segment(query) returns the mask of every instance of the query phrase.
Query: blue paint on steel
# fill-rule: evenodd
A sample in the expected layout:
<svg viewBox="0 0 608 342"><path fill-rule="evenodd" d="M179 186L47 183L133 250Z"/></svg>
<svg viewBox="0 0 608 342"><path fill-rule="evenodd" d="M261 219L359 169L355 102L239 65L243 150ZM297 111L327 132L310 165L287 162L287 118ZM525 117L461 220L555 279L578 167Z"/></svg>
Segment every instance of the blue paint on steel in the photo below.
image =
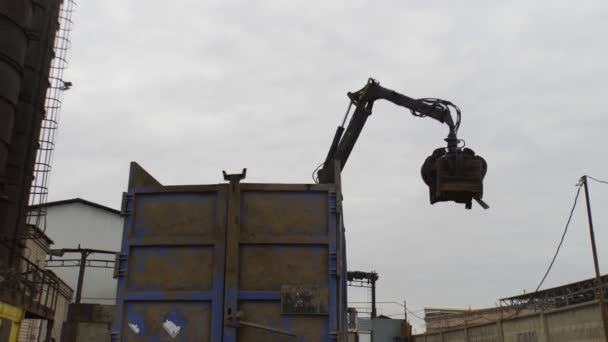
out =
<svg viewBox="0 0 608 342"><path fill-rule="evenodd" d="M131 247L131 266L130 268L132 273L140 273L145 272L151 268L161 268L167 272L165 273L156 272L158 277L174 277L182 286L182 288L193 288L196 286L192 282L192 278L180 278L176 275L171 274L172 271L178 272L183 261L176 258L177 251L182 255L191 255L192 261L196 260L197 256L206 251L213 250L213 247L205 246L157 246L143 247L139 246L137 247ZM129 290L151 291L162 290L160 279L157 283L152 281L157 279L151 279L143 285L145 286L137 286L133 283L129 284ZM150 261L151 258L154 258L154 262Z"/></svg>
<svg viewBox="0 0 608 342"><path fill-rule="evenodd" d="M188 320L184 317L178 313L178 309L174 306L172 311L171 311L164 317L164 321L169 321L180 327L180 329L185 331L185 330L189 329L188 324ZM199 315L203 315L203 312L200 312Z"/></svg>
<svg viewBox="0 0 608 342"><path fill-rule="evenodd" d="M146 237L151 230L149 227L141 227L142 223L137 224L140 225L140 228L133 232L132 236L138 238Z"/></svg>
<svg viewBox="0 0 608 342"><path fill-rule="evenodd" d="M127 326L125 328L124 334L128 336L130 334L137 336L145 336L147 328L143 315L139 312L134 311L133 305L126 305L126 320L127 324L133 324L134 328Z"/></svg>
<svg viewBox="0 0 608 342"><path fill-rule="evenodd" d="M331 335L329 329L329 323L326 319L323 323L323 328L322 326L323 332L323 336L321 341L324 342L330 342L330 337Z"/></svg>
<svg viewBox="0 0 608 342"><path fill-rule="evenodd" d="M138 229L134 229L131 236L137 238L141 238L147 236L152 231L152 227L146 224L143 216L139 213L137 209L149 204L171 203L184 202L196 203L202 206L211 206L212 208L211 212L215 214L217 211L217 194L205 192L207 193L156 193L141 195L137 196L136 203L135 212L134 226Z"/></svg>
<svg viewBox="0 0 608 342"><path fill-rule="evenodd" d="M215 247L217 259L221 261L214 274L214 281L212 293L213 297L211 304L212 305L211 312L212 310L211 323L211 342L222 341L224 318L223 308L224 302L223 303L224 282L224 265L223 261L225 260L225 245L223 240Z"/></svg>
<svg viewBox="0 0 608 342"><path fill-rule="evenodd" d="M117 281L117 288L116 293L117 311L116 318L113 323L113 331L111 335L112 342L120 341L122 335L126 334L126 331L123 331L123 322L122 318L125 305L124 299L124 295L126 288L126 279L125 275L128 270L128 262L124 262L127 264L123 267L124 273L119 275ZM127 213L124 218L123 229L123 237L121 245L121 254L128 257L129 249L129 237L131 234L131 226L133 206L132 200L130 200L126 203ZM128 198L133 198L133 191L128 191Z"/></svg>
<svg viewBox="0 0 608 342"><path fill-rule="evenodd" d="M230 313L231 319L236 320L235 315L236 317L237 312L238 298L238 288L230 287L225 290L224 304L227 310L233 310ZM237 330L236 326L228 324L224 324L224 342L237 342ZM226 314L228 315L228 311Z"/></svg>
<svg viewBox="0 0 608 342"><path fill-rule="evenodd" d="M133 235L130 239L130 247L147 246L151 246L164 245L164 242L161 237L155 237L151 241L147 236L141 237L133 237ZM188 246L209 247L214 247L215 245L213 241L201 241L197 239L188 238L180 240L179 245L182 246Z"/></svg>
<svg viewBox="0 0 608 342"><path fill-rule="evenodd" d="M213 298L213 294L209 292L178 292L176 293L164 291L140 291L136 292L129 292L123 297L127 301L152 301L150 302L159 301L211 301Z"/></svg>
<svg viewBox="0 0 608 342"><path fill-rule="evenodd" d="M296 191L294 192L275 192L271 195L276 198L276 202L282 202L297 199L299 203L305 204L301 209L306 211L307 216L318 218L323 216L322 207L318 204L323 202L327 196L327 192L311 191ZM305 226L305 231L297 231L291 227L284 227L285 232L291 233L295 235L304 234L311 237L326 237L327 235L325 224L317 225L311 223ZM247 203L255 201L255 197L265 192L249 191L242 194L242 198L240 210L240 215L243 222L249 220L249 213ZM309 202L311 205L306 206Z"/></svg>
<svg viewBox="0 0 608 342"><path fill-rule="evenodd" d="M239 300L243 300L266 301L276 301L281 299L280 293L276 292L272 292L260 291L254 292L240 291L238 297Z"/></svg>
<svg viewBox="0 0 608 342"><path fill-rule="evenodd" d="M208 318L206 307L208 307L208 303L191 301L184 303L175 303L171 305L165 314L159 317L153 317L155 326L146 323L144 315L147 311L153 309L149 307L152 303L147 301L143 302L128 302L126 305L126 312L125 319L127 323L132 325L132 327L128 326L124 331L123 338L126 339L129 337L147 341L192 341L194 336L203 336L207 334L199 324L193 324L193 321L201 321ZM161 325L170 322L179 328L178 335L171 339L165 330L161 329ZM192 304L199 310L192 310Z"/></svg>
<svg viewBox="0 0 608 342"><path fill-rule="evenodd" d="M325 252L326 250L326 246L322 246L316 245L318 246L312 245L308 247L308 249L315 253L316 253L320 254Z"/></svg>
<svg viewBox="0 0 608 342"><path fill-rule="evenodd" d="M248 248L253 248L266 249L270 248L273 252L283 252L292 251L298 249L305 248L308 250L319 254L324 253L328 250L326 245L316 245L310 244L312 245L306 245L305 247L289 245L273 245L269 247L262 246L256 247L252 246L248 246Z"/></svg>
<svg viewBox="0 0 608 342"><path fill-rule="evenodd" d="M346 245L345 234L344 230L343 219L341 215L338 215L338 224L337 228L342 231L341 238L341 250L340 248L342 259L342 276L340 277L341 297L340 297L343 308L340 312L342 316L339 316L340 331L342 332L341 339L347 342L348 338L347 309L348 298L347 285L347 281L346 272L347 268Z"/></svg>
<svg viewBox="0 0 608 342"><path fill-rule="evenodd" d="M293 248L293 246L275 245L274 245L269 248L274 252L283 252ZM260 246L258 247L248 247L251 248L257 248L264 249L265 247Z"/></svg>
<svg viewBox="0 0 608 342"><path fill-rule="evenodd" d="M125 322L133 322L146 331L151 331L141 314L132 309L133 304L138 304L138 311L145 310L146 303L173 303L164 318L189 329L203 329L192 325L191 317L179 308L184 303L199 303L208 307L208 312L201 309L200 313L209 319L211 342L236 342L238 332L246 327L236 328L225 321L224 303L258 302L280 306L280 291L243 291L238 288L225 288L225 237L204 235L207 240L175 245L170 244L144 245L154 229L154 237L163 238L162 231L152 222L147 222L136 210L145 204L194 202L213 207L216 222L220 223L226 216L226 203L220 204L219 199L226 200L228 185L221 185L209 190L199 192L190 189L173 192L159 193L157 188L130 189L131 200L127 204L128 214L125 219L121 252L128 259L120 265L128 272L119 276L117 294L118 313L114 326L113 341L126 340L129 332ZM334 192L318 191L273 191L267 193L278 201L291 201L303 203L304 211L300 216L322 224L313 223L285 228L284 232L295 236L302 235L320 241L314 244L294 245L246 245L250 249L260 248L260 251L286 252L304 249L312 254L323 253L328 255L328 264L319 267L328 268L327 276L320 285L329 287L328 315L314 318L324 317L322 327L318 332L306 332L310 336L324 342L342 342L346 336L345 315L339 312L346 312L346 272L344 236L341 214L337 210L338 201ZM153 260L161 259L164 267L179 269L184 253L195 255L212 250L214 261L212 289L201 291L195 288L191 291L171 291L161 287L160 283L141 285L137 289L127 282L129 272L144 272ZM307 316L255 316L255 312L243 319L289 331L297 329L297 323ZM244 203L248 200L258 200L252 196L262 193L244 191L241 195L241 225L252 219ZM146 337L147 341L166 341L168 336L163 334ZM280 288L281 280L269 281L271 288ZM269 341L285 339L278 335L267 334ZM177 284L181 288L188 288L188 278ZM181 254L180 260L175 258L174 250L179 250ZM308 342L308 338L301 336L296 341ZM317 267L312 263L306 263L304 267ZM321 208L320 203L328 203L326 208ZM174 340L184 340L178 336ZM137 233L133 234L135 226Z"/></svg>
<svg viewBox="0 0 608 342"><path fill-rule="evenodd" d="M210 241L201 246L146 246L141 244L141 238L147 238L151 228L140 226L143 222L141 218L134 219L138 214L136 209L142 203L192 201L213 206L213 212L217 213L217 192L210 192L181 195L172 194L148 194L140 197L130 188L131 201L127 203L128 213L134 213L125 217L121 253L128 259L124 268L128 265L131 272L143 272L147 259L154 255L158 261L158 256L164 257L169 267L179 269L180 264L175 258L171 257L171 251L176 249L183 253L185 248L189 248L191 253L196 255L205 250L215 250L215 259L221 263L224 258L224 240ZM117 290L117 318L114 323L113 341L126 340L129 329L126 322L130 320L138 321L140 326L145 327L143 317L131 311L124 312L125 308L131 307L131 303L176 302L206 302L210 307L213 320L208 316L211 326L211 341L222 341L223 291L223 267L217 267L214 273L213 288L210 292L184 292L172 293L156 286L144 286L144 289L128 290L127 278L126 273L119 276ZM181 326L187 324L188 317L180 316L179 310L167 314L174 322ZM147 336L146 341L166 341L168 335ZM184 340L178 335L175 340L179 341ZM202 329L202 327L190 327L189 329ZM187 287L187 280L180 284ZM137 234L133 234L133 230L137 226ZM134 258L136 254L139 260L135 262ZM154 289L158 291L148 291Z"/></svg>
<svg viewBox="0 0 608 342"><path fill-rule="evenodd" d="M329 303L329 324L330 336L335 336L332 334L338 331L338 326L337 317L339 310L347 310L343 307L344 303L339 303L339 299L337 297L337 275L336 270L337 264L336 260L337 248L337 242L336 240L338 231L337 228L337 214L335 209L337 204L335 193L331 193L329 197L330 214L329 217L329 266L329 290L330 294ZM347 272L343 272L344 275Z"/></svg>

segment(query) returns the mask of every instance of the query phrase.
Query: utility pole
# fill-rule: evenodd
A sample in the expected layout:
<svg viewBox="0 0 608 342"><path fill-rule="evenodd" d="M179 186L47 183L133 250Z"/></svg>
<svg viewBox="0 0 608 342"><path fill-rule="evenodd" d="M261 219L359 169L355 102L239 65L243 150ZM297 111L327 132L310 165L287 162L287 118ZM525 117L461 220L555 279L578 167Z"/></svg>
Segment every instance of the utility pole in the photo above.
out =
<svg viewBox="0 0 608 342"><path fill-rule="evenodd" d="M586 203L588 218L590 237L593 256L596 279L597 285L597 289L596 296L599 296L599 302L603 325L604 331L604 338L608 340L608 318L606 310L605 301L603 282L600 273L594 232L588 187L587 176L583 176L581 180L584 187L585 193Z"/></svg>
<svg viewBox="0 0 608 342"><path fill-rule="evenodd" d="M371 288L371 306L372 304L371 313L371 317L372 319L377 317L376 287L376 283L379 278L378 273L374 271L370 272L354 271L348 271L347 276L348 286L360 287L367 288Z"/></svg>
<svg viewBox="0 0 608 342"><path fill-rule="evenodd" d="M78 277L76 294L75 301L76 304L80 304L82 295L82 291L84 279L84 274L85 274L87 258L89 254L89 252L85 250L81 250L81 259L80 261Z"/></svg>
<svg viewBox="0 0 608 342"><path fill-rule="evenodd" d="M57 261L62 261L76 263L79 268L75 301L76 305L81 303L83 286L86 267L88 261L95 261L108 262L108 260L88 260L89 256L94 253L115 255L119 252L112 251L82 248L81 248L79 244L78 248L71 248L53 249L49 250L49 255L52 257L46 261L52 261L54 256L59 257L63 257L67 253L76 253L80 254L80 259L60 259ZM58 267L66 267L62 263L62 265Z"/></svg>
<svg viewBox="0 0 608 342"><path fill-rule="evenodd" d="M372 271L371 286L372 305L371 314L371 318L373 319L377 317L376 297L376 278L372 276L376 273Z"/></svg>

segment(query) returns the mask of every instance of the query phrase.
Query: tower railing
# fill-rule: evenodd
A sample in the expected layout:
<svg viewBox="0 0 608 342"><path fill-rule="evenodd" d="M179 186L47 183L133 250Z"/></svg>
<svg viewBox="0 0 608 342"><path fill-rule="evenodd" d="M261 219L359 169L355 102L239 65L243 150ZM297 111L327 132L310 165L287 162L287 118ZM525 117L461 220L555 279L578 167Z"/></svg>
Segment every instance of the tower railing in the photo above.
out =
<svg viewBox="0 0 608 342"><path fill-rule="evenodd" d="M34 225L42 232L46 231L46 209L42 204L47 203L49 178L52 167L52 162L55 145L55 140L58 127L60 112L62 105L63 93L71 87L71 83L64 80L63 73L68 64L66 57L71 44L69 36L73 26L72 15L76 5L75 0L63 0L59 14L59 25L54 44L54 51L55 55L52 61L49 76L50 85L48 89L45 104L46 115L42 122L39 140L39 148L37 152L34 170L34 177L31 187L27 223ZM25 235L24 238L36 238L36 236Z"/></svg>

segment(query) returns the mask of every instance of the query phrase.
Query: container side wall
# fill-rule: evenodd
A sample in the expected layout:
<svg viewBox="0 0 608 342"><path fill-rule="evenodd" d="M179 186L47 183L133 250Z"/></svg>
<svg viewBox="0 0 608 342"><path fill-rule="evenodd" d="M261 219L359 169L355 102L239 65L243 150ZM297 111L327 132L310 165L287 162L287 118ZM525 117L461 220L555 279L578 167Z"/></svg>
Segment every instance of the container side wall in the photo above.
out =
<svg viewBox="0 0 608 342"><path fill-rule="evenodd" d="M125 196L123 211L125 218L122 249L119 263L118 316L113 337L115 341L142 341L171 339L177 341L249 342L266 341L294 341L286 333L298 335L298 341L317 342L345 341L345 321L346 301L341 274L345 274L344 237L336 193L332 186L255 184L227 184L204 186L162 186L157 182L131 182L132 186Z"/></svg>
<svg viewBox="0 0 608 342"><path fill-rule="evenodd" d="M146 341L171 339L177 341L222 341L223 271L225 224L225 188L221 186L197 187L196 191L186 188L176 191L167 192L165 188L159 185L145 188L131 188L126 195L123 210L125 217L122 246L118 272L118 309L113 335L114 341Z"/></svg>

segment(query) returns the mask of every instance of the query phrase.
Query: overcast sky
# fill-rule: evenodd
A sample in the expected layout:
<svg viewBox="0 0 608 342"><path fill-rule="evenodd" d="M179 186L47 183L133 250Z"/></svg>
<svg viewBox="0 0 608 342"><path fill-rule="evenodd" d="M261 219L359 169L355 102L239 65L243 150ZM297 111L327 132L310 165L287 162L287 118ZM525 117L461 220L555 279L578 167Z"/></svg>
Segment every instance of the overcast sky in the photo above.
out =
<svg viewBox="0 0 608 342"><path fill-rule="evenodd" d="M433 120L412 117L407 110L385 103L378 103L343 173L349 269L379 271L379 301L407 301L413 311L427 306L470 307L495 306L496 299L535 289L560 238L581 174L608 179L605 145L606 118L608 1L321 1L196 1L108 0L78 2L66 79L75 85L65 96L51 182L50 200L81 197L116 208L126 187L129 161L137 161L164 184L205 184L222 182L221 170L235 171L248 167L247 182L296 183L311 182L311 171L322 161L347 104L346 92L359 89L371 75L385 85L412 97L439 97L455 102L464 110L460 136L489 163L484 197L492 209L483 212L478 206L467 212L458 204L429 205L427 189L419 175L419 166L433 149L443 145L447 129ZM554 286L594 275L582 196L569 233L546 286ZM608 263L608 185L590 183L601 259L605 271ZM403 311L394 304L381 307L385 315ZM351 300L365 300L366 294L354 291Z"/></svg>

